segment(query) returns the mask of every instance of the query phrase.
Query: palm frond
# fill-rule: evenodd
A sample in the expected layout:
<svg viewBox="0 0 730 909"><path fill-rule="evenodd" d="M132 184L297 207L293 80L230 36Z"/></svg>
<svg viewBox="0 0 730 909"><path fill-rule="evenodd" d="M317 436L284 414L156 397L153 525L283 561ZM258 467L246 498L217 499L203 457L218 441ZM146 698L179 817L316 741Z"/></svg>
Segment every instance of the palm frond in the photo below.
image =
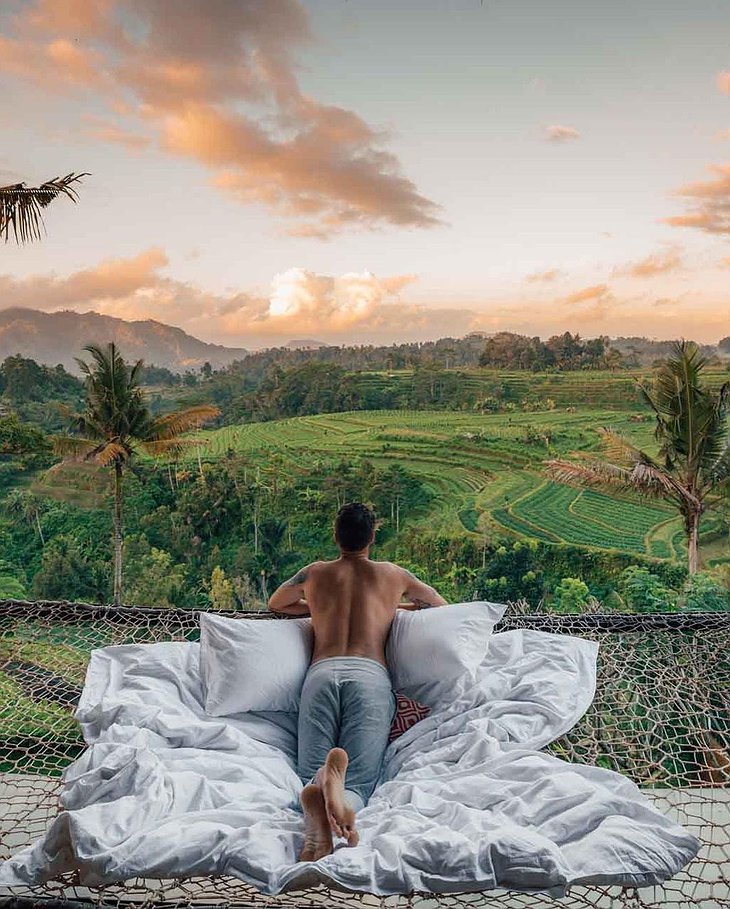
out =
<svg viewBox="0 0 730 909"><path fill-rule="evenodd" d="M626 468L608 463L593 460L589 462L572 461L561 459L552 459L544 462L544 466L552 478L559 482L575 485L626 487L630 480L630 471Z"/></svg>
<svg viewBox="0 0 730 909"><path fill-rule="evenodd" d="M684 491L676 482L659 467L641 460L629 466L623 466L604 461L594 460L586 462L555 459L544 462L545 469L553 479L570 485L598 487L608 491L618 489L653 498L671 498L679 501L684 498Z"/></svg>
<svg viewBox="0 0 730 909"><path fill-rule="evenodd" d="M219 408L211 405L200 405L178 411L158 417L150 423L148 441L160 441L173 439L183 433L199 427L206 421L216 418L220 413Z"/></svg>
<svg viewBox="0 0 730 909"><path fill-rule="evenodd" d="M708 486L712 487L730 479L730 440L726 439L723 447L714 461L707 470L707 482Z"/></svg>
<svg viewBox="0 0 730 909"><path fill-rule="evenodd" d="M63 177L55 178L44 183L38 187L27 187L24 182L0 187L0 234L8 243L11 226L16 243L23 243L41 239L41 227L45 231L41 210L47 206L60 195L64 195L76 203L78 196L72 184L90 174L84 173L76 174L72 172Z"/></svg>
<svg viewBox="0 0 730 909"><path fill-rule="evenodd" d="M617 431L609 427L600 427L597 431L601 439L602 445L606 458L612 462L622 463L626 466L648 458L648 456L634 445L624 436Z"/></svg>
<svg viewBox="0 0 730 909"><path fill-rule="evenodd" d="M93 455L95 461L103 466L110 466L114 463L120 461L125 461L129 458L130 452L128 448L116 440L111 440L103 445L99 445Z"/></svg>
<svg viewBox="0 0 730 909"><path fill-rule="evenodd" d="M64 436L60 435L53 437L53 447L54 453L66 459L72 460L77 459L84 459L94 451L98 446L98 442L94 440L75 436Z"/></svg>
<svg viewBox="0 0 730 909"><path fill-rule="evenodd" d="M173 439L164 439L141 441L138 444L140 448L153 457L159 457L165 455L176 456L180 455L183 451L200 444L197 440L193 439L171 438Z"/></svg>

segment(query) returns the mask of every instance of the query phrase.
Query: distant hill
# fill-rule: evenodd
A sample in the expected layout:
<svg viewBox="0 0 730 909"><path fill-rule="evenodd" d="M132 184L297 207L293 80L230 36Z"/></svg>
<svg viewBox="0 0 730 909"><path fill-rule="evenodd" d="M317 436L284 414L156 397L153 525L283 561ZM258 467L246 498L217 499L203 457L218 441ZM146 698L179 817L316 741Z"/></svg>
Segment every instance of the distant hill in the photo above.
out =
<svg viewBox="0 0 730 909"><path fill-rule="evenodd" d="M73 356L81 356L84 344L117 342L126 361L143 358L146 363L164 367L177 372L197 368L207 361L216 369L248 354L247 350L203 342L180 329L154 320L129 321L92 312L81 313L66 310L52 313L17 307L0 310L0 360L18 353L47 365L61 364L71 372L79 373Z"/></svg>

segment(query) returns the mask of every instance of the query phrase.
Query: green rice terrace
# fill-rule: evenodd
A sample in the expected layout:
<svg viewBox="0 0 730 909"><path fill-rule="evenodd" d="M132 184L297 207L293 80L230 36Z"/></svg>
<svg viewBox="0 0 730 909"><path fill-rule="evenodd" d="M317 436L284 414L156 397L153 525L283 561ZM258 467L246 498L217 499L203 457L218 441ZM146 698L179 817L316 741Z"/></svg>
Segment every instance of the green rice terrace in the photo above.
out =
<svg viewBox="0 0 730 909"><path fill-rule="evenodd" d="M252 465L267 466L275 454L280 471L295 473L304 464L335 458L366 459L377 465L402 464L434 494L428 509L408 517L408 521L448 535L456 533L506 535L552 543L569 543L589 548L616 550L658 558L684 560L686 551L681 523L674 509L663 502L570 487L545 478L544 459L599 448L598 427L609 426L627 435L633 442L650 451L655 447L652 421L625 410L573 409L504 414L483 414L437 411L365 411L318 415L229 426L194 434L202 445L192 447L186 457L191 463L216 461L230 453L249 458ZM92 465L68 465L57 476L52 472L35 485L35 490L84 505L84 497L105 480ZM703 524L703 555L708 565L728 560L727 546L717 533L710 513Z"/></svg>
<svg viewBox="0 0 730 909"><path fill-rule="evenodd" d="M418 523L445 533L465 532L482 535L495 532L552 543L566 542L593 548L618 550L666 559L684 559L682 526L673 509L666 504L571 487L546 479L541 463L548 457L598 448L597 427L611 425L648 450L653 448L652 423L630 413L586 409L576 412L554 410L539 413L479 414L413 411L374 411L323 415L233 426L197 434L205 444L198 449L202 461L219 459L231 451L249 457L252 463L264 464L275 453L280 459L281 471L296 470L299 464L327 457L363 458L377 464L400 463L420 478L435 495L427 511L414 517ZM723 543L715 549L710 539L712 525L709 517L705 526L706 558L713 561L724 559ZM196 462L198 451L187 456Z"/></svg>

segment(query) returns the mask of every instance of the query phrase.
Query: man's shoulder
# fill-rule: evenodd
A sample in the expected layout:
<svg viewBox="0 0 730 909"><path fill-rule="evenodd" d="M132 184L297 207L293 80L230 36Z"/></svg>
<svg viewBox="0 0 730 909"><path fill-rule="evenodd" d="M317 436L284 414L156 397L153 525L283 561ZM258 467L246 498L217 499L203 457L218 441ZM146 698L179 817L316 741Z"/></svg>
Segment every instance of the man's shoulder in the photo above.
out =
<svg viewBox="0 0 730 909"><path fill-rule="evenodd" d="M388 561L373 561L373 564L385 572L396 574L396 573L401 574L405 571L403 568L395 563Z"/></svg>

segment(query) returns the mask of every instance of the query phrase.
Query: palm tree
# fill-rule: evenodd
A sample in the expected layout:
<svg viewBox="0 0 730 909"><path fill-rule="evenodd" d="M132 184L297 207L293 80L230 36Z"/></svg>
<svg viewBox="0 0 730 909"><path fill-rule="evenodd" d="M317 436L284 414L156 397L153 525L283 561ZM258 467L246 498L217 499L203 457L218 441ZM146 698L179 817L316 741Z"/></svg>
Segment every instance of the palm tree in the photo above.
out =
<svg viewBox="0 0 730 909"><path fill-rule="evenodd" d="M691 575L698 571L698 543L701 517L714 500L713 492L730 479L730 438L727 425L728 405L730 401L730 383L726 382L715 394L700 384L706 361L695 342L682 341L674 343L670 357L658 370L653 392L639 383L640 394L656 416L655 438L660 442L658 459L654 459L617 433L607 428L600 430L606 450L604 461L584 455L582 461L550 460L545 463L554 479L568 483L626 489L672 502L681 513L688 545L688 565Z"/></svg>
<svg viewBox="0 0 730 909"><path fill-rule="evenodd" d="M37 531L42 546L45 546L45 541L40 521L40 515L42 508L42 503L33 493L16 489L11 491L7 496L5 502L6 507L9 513L23 520Z"/></svg>
<svg viewBox="0 0 730 909"><path fill-rule="evenodd" d="M72 184L91 174L86 173L76 174L72 172L64 177L54 178L37 187L27 187L24 182L0 187L0 235L8 242L11 225L17 244L41 239L41 226L45 230L41 211L60 195L65 195L76 203L77 194Z"/></svg>
<svg viewBox="0 0 730 909"><path fill-rule="evenodd" d="M218 407L202 405L154 417L147 406L139 377L144 362L140 359L131 367L123 360L114 343L109 343L105 348L91 343L83 348L92 355L92 365L76 358L85 379L86 406L83 414L70 414L73 435L55 437L55 452L70 459L92 460L103 466L112 467L114 472L113 542L114 546L114 606L120 606L122 595L122 482L124 469L129 463L135 451L139 449L151 455L178 454L189 441L181 439L181 435L218 415Z"/></svg>

